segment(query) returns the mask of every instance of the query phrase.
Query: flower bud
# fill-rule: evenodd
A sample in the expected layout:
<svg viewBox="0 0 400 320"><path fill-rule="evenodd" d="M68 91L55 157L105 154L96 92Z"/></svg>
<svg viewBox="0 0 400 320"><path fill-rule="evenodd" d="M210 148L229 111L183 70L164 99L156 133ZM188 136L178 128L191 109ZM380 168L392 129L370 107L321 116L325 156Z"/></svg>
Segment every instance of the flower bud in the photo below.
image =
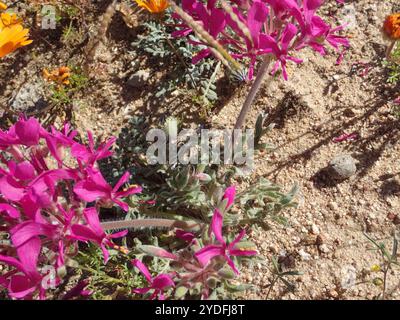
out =
<svg viewBox="0 0 400 320"><path fill-rule="evenodd" d="M148 255L157 257L162 258L170 259L175 260L177 259L177 256L161 248L155 246L145 245L140 245L142 246L138 246L138 249L144 253L148 254Z"/></svg>

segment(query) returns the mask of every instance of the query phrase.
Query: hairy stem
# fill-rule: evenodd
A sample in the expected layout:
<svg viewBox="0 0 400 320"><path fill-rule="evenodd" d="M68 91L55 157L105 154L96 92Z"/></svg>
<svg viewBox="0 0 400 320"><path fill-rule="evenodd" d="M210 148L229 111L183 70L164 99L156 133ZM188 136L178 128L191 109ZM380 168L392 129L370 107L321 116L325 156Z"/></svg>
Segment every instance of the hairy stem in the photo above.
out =
<svg viewBox="0 0 400 320"><path fill-rule="evenodd" d="M241 129L244 123L247 113L249 112L252 105L263 83L263 81L266 75L269 68L270 62L271 64L272 59L270 55L269 55L265 57L263 62L258 73L255 81L251 88L251 89L244 103L235 125L235 129Z"/></svg>
<svg viewBox="0 0 400 320"><path fill-rule="evenodd" d="M387 280L387 276L390 269L390 262L388 262L383 272L384 275L383 280L382 298L382 300L385 300L386 298Z"/></svg>
<svg viewBox="0 0 400 320"><path fill-rule="evenodd" d="M393 61L391 54L396 44L396 40L392 40L389 46L386 51L386 59L390 61Z"/></svg>
<svg viewBox="0 0 400 320"><path fill-rule="evenodd" d="M139 219L135 220L124 220L104 222L100 223L105 231L119 229L142 228L149 228L153 227L164 228L170 228L168 229L178 228L186 230L191 230L199 228L200 224L196 222L190 222L182 221L167 219Z"/></svg>

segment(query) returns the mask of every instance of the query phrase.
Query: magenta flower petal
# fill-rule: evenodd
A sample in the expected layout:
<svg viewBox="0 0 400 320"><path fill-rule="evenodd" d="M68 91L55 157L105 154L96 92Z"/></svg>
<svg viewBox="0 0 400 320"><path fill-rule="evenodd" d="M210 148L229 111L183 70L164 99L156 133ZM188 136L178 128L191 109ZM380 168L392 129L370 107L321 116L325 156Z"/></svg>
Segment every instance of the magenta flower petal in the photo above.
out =
<svg viewBox="0 0 400 320"><path fill-rule="evenodd" d="M116 195L119 198L124 198L134 194L141 193L142 191L142 187L138 186L133 186L135 187L131 187L124 191L117 192Z"/></svg>
<svg viewBox="0 0 400 320"><path fill-rule="evenodd" d="M152 288L151 287L147 287L145 288L138 288L131 290L135 293L140 294L145 294L149 292Z"/></svg>
<svg viewBox="0 0 400 320"><path fill-rule="evenodd" d="M96 209L97 208L92 207L90 208L86 208L84 211L84 216L86 221L90 227L95 233L98 237L102 237L106 235L102 227L100 222L98 213Z"/></svg>
<svg viewBox="0 0 400 320"><path fill-rule="evenodd" d="M122 230L124 231L117 232L113 234L108 235L109 238L113 239L125 237L128 233L128 230Z"/></svg>
<svg viewBox="0 0 400 320"><path fill-rule="evenodd" d="M89 280L86 279L81 281L71 289L64 295L62 299L65 300L69 300L76 297L83 296L87 296L91 294L91 292L84 289L89 285Z"/></svg>
<svg viewBox="0 0 400 320"><path fill-rule="evenodd" d="M218 241L222 244L225 244L225 242L222 235L223 220L223 216L222 215L218 209L215 209L212 219L210 227L212 232L215 236Z"/></svg>
<svg viewBox="0 0 400 320"><path fill-rule="evenodd" d="M120 188L122 186L127 182L128 182L130 177L130 173L129 172L125 172L124 174L115 185L113 189L112 188L113 192L117 192Z"/></svg>
<svg viewBox="0 0 400 320"><path fill-rule="evenodd" d="M4 198L5 198L12 201L18 201L22 199L26 191L25 190L19 183L10 176L3 176L0 180L0 192Z"/></svg>
<svg viewBox="0 0 400 320"><path fill-rule="evenodd" d="M247 232L243 229L237 237L230 243L228 247L229 249L233 249L237 243L241 241L244 237L246 233Z"/></svg>
<svg viewBox="0 0 400 320"><path fill-rule="evenodd" d="M192 64L196 64L198 63L205 58L211 55L211 50L209 49L203 49L192 58Z"/></svg>
<svg viewBox="0 0 400 320"><path fill-rule="evenodd" d="M145 265L139 260L137 259L135 259L131 261L131 262L133 266L139 269L139 270L150 284L153 282L152 277L149 271Z"/></svg>
<svg viewBox="0 0 400 320"><path fill-rule="evenodd" d="M38 258L41 250L41 242L39 238L35 237L24 243L24 244L17 248L17 253L22 265L24 269L24 273L33 279L39 279L40 275L37 269Z"/></svg>
<svg viewBox="0 0 400 320"><path fill-rule="evenodd" d="M229 251L229 254L233 256L253 256L258 254L258 252L254 250L245 250L233 249Z"/></svg>
<svg viewBox="0 0 400 320"><path fill-rule="evenodd" d="M237 276L239 273L239 272L234 263L232 259L226 256L225 258L228 264Z"/></svg>
<svg viewBox="0 0 400 320"><path fill-rule="evenodd" d="M101 198L109 196L109 193L102 188L98 188L100 187L92 181L90 180L86 180L78 183L74 186L74 191L77 196L83 200L88 202L92 202L97 200Z"/></svg>
<svg viewBox="0 0 400 320"><path fill-rule="evenodd" d="M129 205L126 203L122 201L117 199L116 197L114 200L113 198L114 203L118 205L120 207L126 212L130 211L129 210Z"/></svg>
<svg viewBox="0 0 400 320"><path fill-rule="evenodd" d="M190 243L191 242L195 239L195 235L192 233L182 230L179 229L175 231L175 233L176 237L180 239Z"/></svg>
<svg viewBox="0 0 400 320"><path fill-rule="evenodd" d="M28 295L33 293L37 288L36 289L36 284L31 281L27 276L19 275L15 275L13 276L12 276L10 281L8 291L9 289L9 295L14 298L20 299L25 297Z"/></svg>
<svg viewBox="0 0 400 320"><path fill-rule="evenodd" d="M236 187L234 186L229 186L225 191L224 196L223 194L223 199L227 199L227 204L226 208L228 208L233 205L234 201L235 201L236 191Z"/></svg>
<svg viewBox="0 0 400 320"><path fill-rule="evenodd" d="M24 272L24 269L22 263L16 259L12 257L6 256L0 254L0 262L2 262L6 264L14 267L18 270L22 272Z"/></svg>
<svg viewBox="0 0 400 320"><path fill-rule="evenodd" d="M40 125L38 121L34 118L30 118L27 120L25 120L21 118L15 125L15 132L19 139L21 144L25 144L23 145L30 146L37 145L39 141L40 135L39 136L41 126Z"/></svg>
<svg viewBox="0 0 400 320"><path fill-rule="evenodd" d="M57 227L49 224L47 225L30 221L27 221L19 224L10 231L11 235L12 243L13 241L14 246L18 247L22 245L29 240L34 237L41 236L45 236L51 239L53 236L56 228Z"/></svg>
<svg viewBox="0 0 400 320"><path fill-rule="evenodd" d="M259 47L258 46L259 35L262 27L266 21L267 18L269 13L268 7L265 4L258 0L254 1L250 9L249 10L247 18L247 24L249 28L255 47Z"/></svg>
<svg viewBox="0 0 400 320"><path fill-rule="evenodd" d="M89 227L81 225L76 224L71 226L71 237L78 240L86 242L87 241L93 241L99 244L101 243L101 239L99 239L98 235L89 228Z"/></svg>
<svg viewBox="0 0 400 320"><path fill-rule="evenodd" d="M174 287L175 285L174 281L173 281L169 275L165 274L162 274L157 276L153 279L153 283L152 287L160 290L164 290L169 287Z"/></svg>
<svg viewBox="0 0 400 320"><path fill-rule="evenodd" d="M26 161L16 164L15 163L14 171L14 175L17 179L22 180L30 180L34 178L35 176L35 170L31 163L27 161Z"/></svg>
<svg viewBox="0 0 400 320"><path fill-rule="evenodd" d="M5 212L10 218L17 219L20 217L20 212L16 209L10 205L9 204L1 203L0 204L0 213Z"/></svg>
<svg viewBox="0 0 400 320"><path fill-rule="evenodd" d="M105 265L108 262L110 254L109 253L109 252L106 247L102 242L100 246L100 247L102 251Z"/></svg>
<svg viewBox="0 0 400 320"><path fill-rule="evenodd" d="M209 262L209 261L215 257L220 256L224 256L225 252L224 248L219 245L208 245L195 253L195 256L198 260L202 266L206 266Z"/></svg>

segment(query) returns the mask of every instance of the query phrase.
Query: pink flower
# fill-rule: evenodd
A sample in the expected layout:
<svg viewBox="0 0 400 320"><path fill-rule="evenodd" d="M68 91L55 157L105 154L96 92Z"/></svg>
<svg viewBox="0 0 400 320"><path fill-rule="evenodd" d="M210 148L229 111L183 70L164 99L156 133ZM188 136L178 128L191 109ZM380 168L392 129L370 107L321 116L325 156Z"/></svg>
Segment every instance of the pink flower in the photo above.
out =
<svg viewBox="0 0 400 320"><path fill-rule="evenodd" d="M40 125L37 119L32 117L27 120L23 117L20 117L16 124L10 128L8 132L4 132L0 130L0 145L7 146L11 145L20 144L27 146L32 146L38 144L43 129Z"/></svg>
<svg viewBox="0 0 400 320"><path fill-rule="evenodd" d="M245 235L245 230L242 230L240 234L229 244L226 243L222 235L223 217L219 211L215 210L212 221L211 225L211 229L218 243L209 245L201 249L194 254L203 267L207 266L208 264L213 258L220 257L227 261L228 264L236 274L240 274L236 267L231 257L234 256L252 256L257 254L257 251L251 250L240 250L236 248L236 245L242 240Z"/></svg>
<svg viewBox="0 0 400 320"><path fill-rule="evenodd" d="M183 10L200 22L209 33L222 45L226 48L233 58L240 60L249 61L248 80L252 79L256 63L261 56L272 54L277 59L273 69L273 75L281 66L284 79L287 80L286 65L287 61L292 61L297 64L303 61L291 56L290 51L301 49L308 46L323 55L326 53L324 42L330 43L340 54L340 58L343 58L344 51L339 49L341 46L345 48L349 47L349 42L345 37L338 34L345 26L333 28L320 17L316 15L318 8L323 4L323 0L305 0L301 1L293 0L234 0L231 6L231 13L227 13L216 7L216 0L207 0L207 7L200 0L182 0L182 6ZM183 23L176 26L180 29L171 35L179 37L187 36L193 31ZM200 51L193 59L194 64L201 59L209 56L211 52L208 47ZM189 41L193 44L205 46L202 42ZM178 21L180 16L174 16Z"/></svg>
<svg viewBox="0 0 400 320"><path fill-rule="evenodd" d="M180 239L189 243L193 243L194 240L195 242L195 235L193 233L178 229L175 232L176 237Z"/></svg>
<svg viewBox="0 0 400 320"><path fill-rule="evenodd" d="M230 208L233 204L235 200L236 192L236 188L235 186L231 186L226 189L224 194L222 198L222 200L227 200L226 209Z"/></svg>
<svg viewBox="0 0 400 320"><path fill-rule="evenodd" d="M92 295L93 293L92 291L85 289L89 284L89 280L86 279L79 282L78 283L78 284L71 289L64 295L62 299L65 300L69 300L73 298L82 296L85 297Z"/></svg>
<svg viewBox="0 0 400 320"><path fill-rule="evenodd" d="M150 273L146 266L140 261L140 260L136 259L132 261L132 265L137 268L138 268L145 278L150 285L149 287L134 289L133 292L140 294L147 294L150 290L154 290L153 294L150 297L151 301L157 298L160 300L165 300L164 291L171 287L175 287L175 284L170 275L166 274L161 274L153 278Z"/></svg>
<svg viewBox="0 0 400 320"><path fill-rule="evenodd" d="M298 64L302 63L302 60L296 58L289 55L289 46L292 41L297 33L297 29L295 25L288 23L283 31L281 38L279 42L270 36L265 34L263 41L264 45L270 47L277 60L273 68L271 73L274 74L276 73L280 66L282 70L283 77L286 81L288 78L286 70L286 65L288 60L292 61Z"/></svg>
<svg viewBox="0 0 400 320"><path fill-rule="evenodd" d="M269 13L269 9L265 4L258 0L252 2L252 4L247 13L247 17L246 19L237 8L232 8L235 14L237 19L247 26L251 36L250 40L234 19L232 19L228 14L227 20L228 25L243 39L247 48L243 48L240 43L239 43L232 38L228 42L238 49L239 53L233 53L232 56L238 59L242 59L246 57L250 58L250 64L248 76L249 81L253 78L254 68L258 56L270 53L271 52L270 48L266 47L264 42L262 40L264 35L261 31L267 19Z"/></svg>
<svg viewBox="0 0 400 320"><path fill-rule="evenodd" d="M81 199L88 202L99 200L106 205L114 203L118 205L125 211L129 211L129 206L125 202L121 201L121 199L133 194L140 193L142 188L137 186L131 187L123 191L118 191L122 185L129 181L130 175L128 172L124 174L113 188L106 182L100 171L89 167L87 170L88 177L86 179L79 182L75 185L74 190L75 194Z"/></svg>
<svg viewBox="0 0 400 320"><path fill-rule="evenodd" d="M49 151L58 162L59 167L61 167L63 162L63 152L65 148L69 148L75 143L73 139L77 135L77 131L71 130L70 126L67 122L61 131L56 130L53 126L51 129L51 132L45 136L46 141Z"/></svg>
<svg viewBox="0 0 400 320"><path fill-rule="evenodd" d="M334 138L333 141L334 143L338 143L346 141L352 141L358 138L358 134L354 132L350 134L343 134L338 137Z"/></svg>
<svg viewBox="0 0 400 320"><path fill-rule="evenodd" d="M92 133L88 131L87 134L88 134L89 148L75 141L72 145L71 152L74 157L79 161L84 163L88 165L92 165L95 162L108 157L112 156L114 154L109 150L116 140L115 137L110 138L107 142L103 143L96 149L94 145L94 141Z"/></svg>
<svg viewBox="0 0 400 320"><path fill-rule="evenodd" d="M185 11L190 11L193 16L212 37L217 38L219 34L225 27L226 23L225 14L223 10L214 7L216 1L209 1L207 7L202 3L195 0L182 0L182 6ZM192 62L194 64L198 63L201 59L208 57L211 53L209 47L200 51L197 55L193 57ZM173 37L179 37L186 36L192 32L192 30L184 25L180 25L184 28L172 34ZM201 42L189 41L193 44L198 45L203 45L207 46L208 45Z"/></svg>
<svg viewBox="0 0 400 320"><path fill-rule="evenodd" d="M41 286L41 281L45 279L40 273L40 266L49 265L57 269L65 265L65 260L76 255L78 248L78 241L90 241L100 246L103 251L105 260L109 259L107 247L113 246L112 239L126 235L126 231L114 234L106 234L102 228L98 214L95 208L117 204L127 210L129 206L120 199L140 191L139 187L131 187L123 191L117 191L129 178L129 173L125 174L114 188L108 185L97 168L97 161L111 155L110 148L115 139L113 138L95 148L93 138L89 132L89 146L87 147L73 140L77 133L66 123L60 132L53 127L48 131L41 127L37 119L21 117L8 131L0 131L0 231L8 233L11 237L11 250L1 251L0 262L10 265L10 271L0 276L0 285L6 288L10 296L17 299L44 298L46 290ZM64 164L64 154L73 154L78 164ZM86 208L89 201L95 201L94 208ZM50 169L54 164L58 165L58 169ZM62 280L56 277L57 283Z"/></svg>
<svg viewBox="0 0 400 320"><path fill-rule="evenodd" d="M296 0L265 0L266 2L270 4L272 8L274 13L280 20L284 20L292 15L298 18L301 14L301 11L298 5Z"/></svg>
<svg viewBox="0 0 400 320"><path fill-rule="evenodd" d="M106 246L112 247L113 245L111 239L119 238L125 236L128 232L127 230L120 232L112 234L106 234L101 226L97 211L96 209L92 207L84 210L84 216L86 221L88 225L86 226L79 224L75 224L71 226L71 238L76 239L82 241L90 241L95 243L100 246L104 256L104 261L107 262L109 258L109 253Z"/></svg>
<svg viewBox="0 0 400 320"><path fill-rule="evenodd" d="M15 272L8 273L10 274L2 278L1 284L7 288L8 292L11 297L20 299L23 298L30 298L35 291L39 290L41 298L44 298L44 290L41 285L42 277L37 270L37 265L41 247L40 240L38 237L33 237L18 248L17 249L19 260L12 257L0 255L0 261L16 269Z"/></svg>

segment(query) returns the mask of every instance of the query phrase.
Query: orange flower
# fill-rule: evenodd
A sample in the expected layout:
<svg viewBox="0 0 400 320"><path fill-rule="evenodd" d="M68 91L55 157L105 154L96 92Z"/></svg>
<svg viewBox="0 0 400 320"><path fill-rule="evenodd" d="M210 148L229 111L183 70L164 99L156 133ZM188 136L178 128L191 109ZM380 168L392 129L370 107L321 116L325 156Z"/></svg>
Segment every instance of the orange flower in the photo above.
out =
<svg viewBox="0 0 400 320"><path fill-rule="evenodd" d="M386 33L391 39L398 40L400 39L400 13L396 13L391 15L386 18L384 25L384 29Z"/></svg>
<svg viewBox="0 0 400 320"><path fill-rule="evenodd" d="M70 71L71 71L69 67L68 67L63 66L50 72L46 69L43 70L43 77L48 81L52 81L57 83L60 85L69 85L70 83L69 79L70 75Z"/></svg>
<svg viewBox="0 0 400 320"><path fill-rule="evenodd" d="M7 5L4 3L0 1L0 10L4 10L3 11L7 9Z"/></svg>
<svg viewBox="0 0 400 320"><path fill-rule="evenodd" d="M156 14L164 12L169 6L169 4L167 0L135 0L138 5L139 6L145 9L151 13Z"/></svg>
<svg viewBox="0 0 400 320"><path fill-rule="evenodd" d="M0 14L0 30L5 29L3 28L11 26L13 25L20 24L22 21L22 19L18 18L16 14L14 13L9 13L5 12Z"/></svg>
<svg viewBox="0 0 400 320"><path fill-rule="evenodd" d="M1 30L0 31L0 58L1 58L10 53L14 51L20 47L28 45L33 42L28 37L29 29L24 29L22 25L16 24L17 25L12 25Z"/></svg>

